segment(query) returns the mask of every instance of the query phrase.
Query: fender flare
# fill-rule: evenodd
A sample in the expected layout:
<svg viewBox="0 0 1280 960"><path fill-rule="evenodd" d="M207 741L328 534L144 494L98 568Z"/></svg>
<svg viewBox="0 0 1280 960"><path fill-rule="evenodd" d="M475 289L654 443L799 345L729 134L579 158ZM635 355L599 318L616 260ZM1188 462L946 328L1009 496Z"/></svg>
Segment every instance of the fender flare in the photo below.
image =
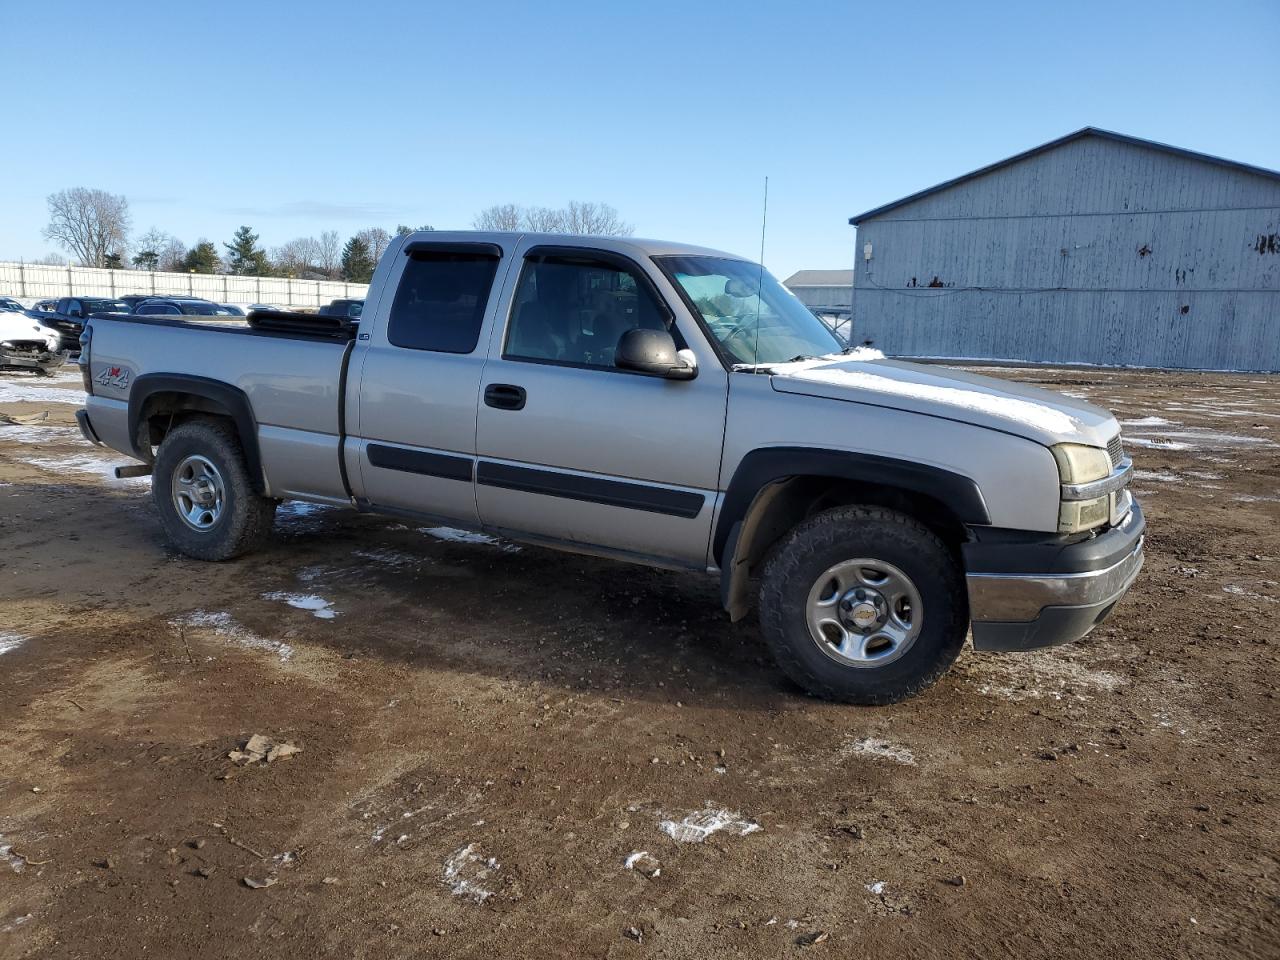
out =
<svg viewBox="0 0 1280 960"><path fill-rule="evenodd" d="M769 447L756 449L744 456L735 470L724 497L712 540L713 557L721 572L721 601L735 619L743 612L745 565L738 556L743 526L761 494L782 481L799 477L820 477L854 481L927 496L946 506L965 525L990 525L990 516L978 485L973 479L936 466L877 455L810 447Z"/></svg>
<svg viewBox="0 0 1280 960"><path fill-rule="evenodd" d="M264 494L265 488L257 432L257 423L248 397L242 390L224 382L196 375L159 373L142 375L136 379L128 401L128 422L134 455L140 460L150 461L150 454L138 446L138 435L142 414L149 399L157 394L174 393L198 397L219 405L230 413L245 455L246 464L256 492Z"/></svg>

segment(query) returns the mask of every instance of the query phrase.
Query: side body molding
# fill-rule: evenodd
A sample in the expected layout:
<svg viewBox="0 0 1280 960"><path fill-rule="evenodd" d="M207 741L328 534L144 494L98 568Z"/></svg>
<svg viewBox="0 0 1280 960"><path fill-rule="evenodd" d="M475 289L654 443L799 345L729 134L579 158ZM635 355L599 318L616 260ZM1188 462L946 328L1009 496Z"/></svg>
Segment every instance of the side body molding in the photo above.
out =
<svg viewBox="0 0 1280 960"><path fill-rule="evenodd" d="M148 462L152 459L149 451L139 446L139 428L148 400L159 394L179 394L207 401L214 409L220 408L230 414L240 440L255 489L260 493L266 491L257 434L257 424L247 395L240 389L221 381L193 375L159 373L142 375L136 379L128 401L128 422L136 458Z"/></svg>

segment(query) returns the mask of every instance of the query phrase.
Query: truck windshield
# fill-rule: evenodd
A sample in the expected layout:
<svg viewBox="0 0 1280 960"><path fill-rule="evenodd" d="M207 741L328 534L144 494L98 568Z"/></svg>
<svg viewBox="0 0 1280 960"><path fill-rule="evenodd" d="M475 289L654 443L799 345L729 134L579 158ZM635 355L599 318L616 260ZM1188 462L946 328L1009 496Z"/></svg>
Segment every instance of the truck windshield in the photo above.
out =
<svg viewBox="0 0 1280 960"><path fill-rule="evenodd" d="M654 258L680 288L718 342L721 349L733 362L746 365L771 364L827 355L844 350L845 346L830 329L769 273L756 264L741 260L702 256L669 256Z"/></svg>

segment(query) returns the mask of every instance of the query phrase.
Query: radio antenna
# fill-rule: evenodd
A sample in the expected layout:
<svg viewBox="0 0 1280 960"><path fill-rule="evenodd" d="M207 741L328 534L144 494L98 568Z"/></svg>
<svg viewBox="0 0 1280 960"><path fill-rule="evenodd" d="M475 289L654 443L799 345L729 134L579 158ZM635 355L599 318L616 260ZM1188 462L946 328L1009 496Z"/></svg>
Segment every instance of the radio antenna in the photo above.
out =
<svg viewBox="0 0 1280 960"><path fill-rule="evenodd" d="M765 248L765 241L767 222L768 188L768 177L766 174L764 182L760 254L757 290L757 307L755 323L753 350L753 365L758 365L758 345L762 297L763 275L764 268L763 263Z"/></svg>

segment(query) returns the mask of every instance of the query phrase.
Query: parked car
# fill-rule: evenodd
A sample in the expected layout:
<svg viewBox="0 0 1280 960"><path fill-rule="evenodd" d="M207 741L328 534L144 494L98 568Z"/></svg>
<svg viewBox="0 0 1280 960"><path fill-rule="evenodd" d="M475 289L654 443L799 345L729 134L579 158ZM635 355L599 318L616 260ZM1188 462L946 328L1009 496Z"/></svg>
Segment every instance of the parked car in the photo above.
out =
<svg viewBox="0 0 1280 960"><path fill-rule="evenodd" d="M25 312L26 308L18 301L12 298L6 297L0 297L0 311L10 311Z"/></svg>
<svg viewBox="0 0 1280 960"><path fill-rule="evenodd" d="M226 306L200 298L184 297L153 297L140 302L132 311L134 315L147 316L192 316L215 317L232 317L232 313Z"/></svg>
<svg viewBox="0 0 1280 960"><path fill-rule="evenodd" d="M34 302L32 309L41 312L51 312L55 310L58 302L57 299L42 299Z"/></svg>
<svg viewBox="0 0 1280 960"><path fill-rule="evenodd" d="M421 518L568 550L718 575L722 604L735 621L747 614L755 584L761 631L782 671L814 695L863 703L890 703L925 689L951 666L970 630L977 650L1023 651L1078 639L1108 616L1142 568L1144 519L1128 488L1132 470L1114 416L1083 401L1002 380L885 359L875 351L845 348L827 327L758 265L731 255L685 245L617 238L433 232L398 238L377 269L369 294L377 309L356 326L287 314L253 317L245 327L144 326L132 317L90 318L80 361L88 398L78 417L84 436L143 462L161 524L178 551L203 560L229 560L261 544L284 498Z"/></svg>
<svg viewBox="0 0 1280 960"><path fill-rule="evenodd" d="M43 326L25 312L3 309L0 313L0 369L15 369L30 370L39 374L47 374L64 363L64 357L59 351L59 333Z"/></svg>
<svg viewBox="0 0 1280 960"><path fill-rule="evenodd" d="M328 304L319 308L318 314L328 316L342 316L354 319L360 319L365 301L364 299L335 299Z"/></svg>
<svg viewBox="0 0 1280 960"><path fill-rule="evenodd" d="M86 317L96 314L128 314L128 307L124 301L112 298L92 297L65 297L52 302L52 309L36 309L30 314L41 326L58 334L59 340L57 350L68 356L75 356L79 351L79 340Z"/></svg>
<svg viewBox="0 0 1280 960"><path fill-rule="evenodd" d="M129 304L131 312L136 309L137 305L149 299L151 299L156 295L125 295L119 298L121 300Z"/></svg>

